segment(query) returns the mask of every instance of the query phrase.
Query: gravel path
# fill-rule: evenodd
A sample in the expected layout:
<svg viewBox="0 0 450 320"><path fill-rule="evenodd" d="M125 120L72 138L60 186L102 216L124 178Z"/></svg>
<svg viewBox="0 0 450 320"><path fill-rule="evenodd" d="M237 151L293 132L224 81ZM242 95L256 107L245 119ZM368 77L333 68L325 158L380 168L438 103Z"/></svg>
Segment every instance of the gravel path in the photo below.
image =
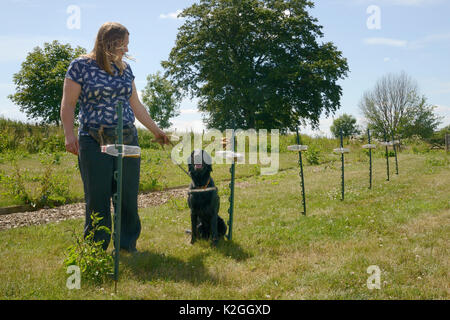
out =
<svg viewBox="0 0 450 320"><path fill-rule="evenodd" d="M85 214L85 203L75 203L53 208L42 209L37 211L16 213L4 215L0 215L0 230L8 229L32 225L39 225L54 222L64 221L69 219L84 218ZM139 195L138 200L138 207L143 208L160 205L165 203L172 198L187 197L187 188L180 188L157 192L153 192Z"/></svg>

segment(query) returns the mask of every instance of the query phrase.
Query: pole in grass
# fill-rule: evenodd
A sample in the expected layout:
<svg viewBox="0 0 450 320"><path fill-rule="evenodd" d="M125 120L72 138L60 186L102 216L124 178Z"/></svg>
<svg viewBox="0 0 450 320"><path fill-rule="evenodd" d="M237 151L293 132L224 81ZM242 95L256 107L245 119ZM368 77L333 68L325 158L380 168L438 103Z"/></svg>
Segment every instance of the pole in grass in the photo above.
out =
<svg viewBox="0 0 450 320"><path fill-rule="evenodd" d="M117 292L117 285L119 277L119 254L120 248L121 226L122 195L123 152L123 112L122 103L119 103L117 107L118 124L116 129L117 139L117 149L118 153L117 160L117 169L114 173L114 177L116 181L117 191L112 200L115 202L114 227L114 243L115 247L114 262L114 270L115 292Z"/></svg>
<svg viewBox="0 0 450 320"><path fill-rule="evenodd" d="M397 150L396 145L400 144L399 143L399 141L395 140L394 136L394 132L392 132L392 143L394 151L395 157L396 172L397 176L399 174L398 169L398 165Z"/></svg>
<svg viewBox="0 0 450 320"><path fill-rule="evenodd" d="M303 210L302 214L306 216L306 199L305 194L304 177L302 159L302 151L306 151L308 147L305 145L301 145L300 142L300 137L298 127L296 127L296 137L297 145L294 145L288 146L288 150L293 151L298 151L299 157L300 176L301 180L302 196L302 200Z"/></svg>
<svg viewBox="0 0 450 320"><path fill-rule="evenodd" d="M229 217L228 226L229 226L228 230L228 234L226 236L228 240L232 240L233 225L234 203L235 176L235 165L237 160L242 160L246 157L242 154L235 152L236 148L235 144L236 140L235 135L235 129L232 129L232 135L231 142L227 138L222 139L222 146L225 147L231 143L231 149L226 151L218 151L214 154L219 157L223 157L226 159L231 159L232 163L231 168L230 166L231 180L229 186L230 186L229 209L228 208Z"/></svg>
<svg viewBox="0 0 450 320"><path fill-rule="evenodd" d="M235 175L235 161L234 152L236 151L235 138L235 123L233 120L233 127L231 141L231 150L233 154L232 157L232 162L230 170L231 176L230 187L229 208L228 213L229 211L229 220L228 222L229 228L227 237L231 242L232 238L233 224L234 202L234 197Z"/></svg>
<svg viewBox="0 0 450 320"><path fill-rule="evenodd" d="M386 161L387 175L387 181L390 181L389 170L389 153L388 146L391 144L387 139L386 131L384 129L384 140L381 144L385 146Z"/></svg>
<svg viewBox="0 0 450 320"><path fill-rule="evenodd" d="M375 144L371 144L370 129L367 130L368 139L368 143L367 145L363 145L362 148L370 150L369 151L369 164L370 162L369 171L369 189L373 188L372 187L372 149L373 149L377 148Z"/></svg>
<svg viewBox="0 0 450 320"><path fill-rule="evenodd" d="M114 270L115 292L117 292L117 285L119 277L119 254L120 248L121 226L122 198L122 186L123 164L123 157L140 157L141 149L137 146L123 145L123 105L119 102L116 108L117 112L118 122L116 129L117 140L115 144L101 146L101 152L117 157L117 168L114 172L114 178L116 182L116 192L113 196L114 208L114 226L113 237L115 250L114 251Z"/></svg>
<svg viewBox="0 0 450 320"><path fill-rule="evenodd" d="M233 121L233 126L231 140L229 142L227 138L222 139L222 146L225 147L229 144L231 144L231 150L223 151L217 151L215 156L225 157L223 158L230 159L231 157L231 165L230 169L231 179L229 186L230 188L229 207L228 211L229 215L228 228L228 233L226 236L228 240L232 241L233 226L234 204L234 199L235 177L235 170L236 160L242 158L243 156L235 152L236 151L235 126L235 121Z"/></svg>
<svg viewBox="0 0 450 320"><path fill-rule="evenodd" d="M336 153L340 153L341 155L342 172L341 177L341 199L343 202L344 198L344 192L345 188L344 179L344 155L345 153L349 153L350 150L346 148L343 148L343 134L341 129L340 134L340 148L337 148L333 150Z"/></svg>
<svg viewBox="0 0 450 320"><path fill-rule="evenodd" d="M342 171L342 183L341 181L342 187L342 200L344 200L344 192L345 188L344 183L344 154L342 151L341 155ZM340 148L343 149L343 134L341 129L340 134Z"/></svg>

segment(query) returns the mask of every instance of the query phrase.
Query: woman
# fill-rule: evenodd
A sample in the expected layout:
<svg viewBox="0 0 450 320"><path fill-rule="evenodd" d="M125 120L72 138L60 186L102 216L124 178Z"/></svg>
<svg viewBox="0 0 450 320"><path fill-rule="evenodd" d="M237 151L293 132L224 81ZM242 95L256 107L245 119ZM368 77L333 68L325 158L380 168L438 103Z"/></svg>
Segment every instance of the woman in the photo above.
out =
<svg viewBox="0 0 450 320"><path fill-rule="evenodd" d="M98 213L102 217L101 224L111 229L110 200L116 189L114 174L116 167L116 158L100 151L100 145L114 143L117 120L116 107L120 102L123 106L124 144L138 145L137 131L134 125L135 117L149 130L154 134L156 141L162 145L170 143L168 138L155 123L139 100L134 81L134 76L129 65L122 60L128 51L129 33L125 27L118 23L107 22L101 26L97 36L94 49L90 54L74 59L67 70L61 106L61 117L64 129L66 150L78 156L78 161L84 188L86 207L86 216L84 233L85 237L92 230L91 213ZM123 158L122 216L121 221L121 249L136 252L136 244L141 228L137 207L140 165L140 158ZM103 249L107 249L111 238L109 233L99 230L94 237L95 241L103 241ZM78 139L74 133L74 113L77 102L80 102Z"/></svg>

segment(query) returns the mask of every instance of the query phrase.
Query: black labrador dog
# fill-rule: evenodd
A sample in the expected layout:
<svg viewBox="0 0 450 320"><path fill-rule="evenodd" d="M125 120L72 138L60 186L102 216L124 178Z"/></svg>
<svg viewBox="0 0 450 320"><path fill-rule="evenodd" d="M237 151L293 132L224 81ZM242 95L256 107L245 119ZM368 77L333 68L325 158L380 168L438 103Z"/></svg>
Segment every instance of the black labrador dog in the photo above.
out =
<svg viewBox="0 0 450 320"><path fill-rule="evenodd" d="M217 189L211 176L212 168L212 158L205 150L194 150L188 159L188 168L192 181L189 187L188 196L188 204L191 211L191 244L195 243L198 238L203 239L212 239L212 243L215 247L219 240L226 234L227 228L223 219L218 215L220 206L220 200Z"/></svg>

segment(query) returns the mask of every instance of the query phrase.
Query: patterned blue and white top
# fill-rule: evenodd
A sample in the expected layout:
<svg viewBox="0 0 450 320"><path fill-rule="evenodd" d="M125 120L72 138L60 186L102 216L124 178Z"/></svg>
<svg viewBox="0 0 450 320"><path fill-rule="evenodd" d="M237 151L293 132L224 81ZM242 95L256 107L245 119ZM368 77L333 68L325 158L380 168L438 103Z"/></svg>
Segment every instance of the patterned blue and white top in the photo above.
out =
<svg viewBox="0 0 450 320"><path fill-rule="evenodd" d="M128 63L122 75L119 74L119 70L114 64L112 69L115 75L112 76L98 66L95 60L85 57L80 57L73 60L70 64L65 77L74 81L81 85L81 92L78 100L79 104L79 122L80 124L79 135L89 135L89 133L82 130L82 125L89 126L98 126L103 125L112 127L117 125L116 105L120 100L123 105L123 121L124 125L135 123L135 117L129 102L132 92L132 83L135 77Z"/></svg>

